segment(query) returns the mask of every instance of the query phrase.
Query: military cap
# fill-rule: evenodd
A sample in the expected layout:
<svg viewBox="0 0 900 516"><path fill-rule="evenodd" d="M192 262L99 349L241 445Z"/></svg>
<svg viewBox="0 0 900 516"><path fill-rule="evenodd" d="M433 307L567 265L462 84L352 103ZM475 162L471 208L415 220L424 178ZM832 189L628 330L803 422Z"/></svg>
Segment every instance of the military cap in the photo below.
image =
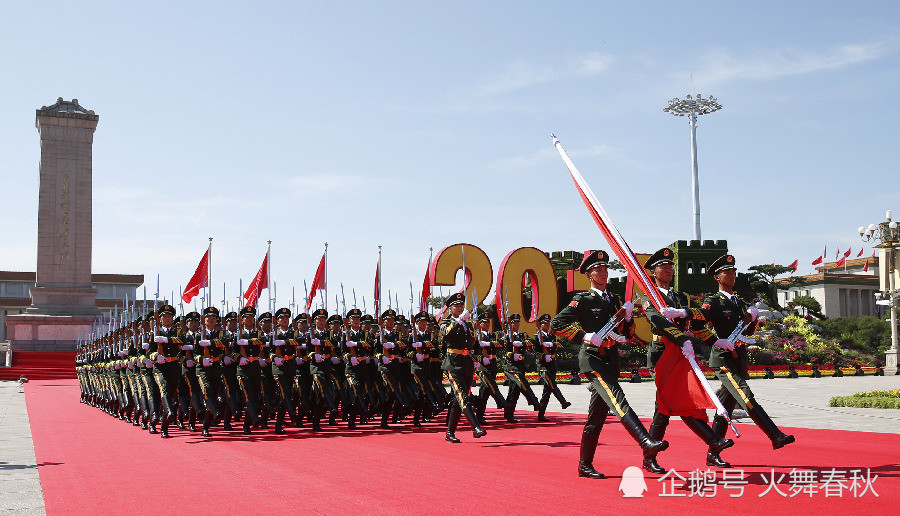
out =
<svg viewBox="0 0 900 516"><path fill-rule="evenodd" d="M511 322L516 322L521 320L521 316L519 314L515 313L513 314L511 314L508 319Z"/></svg>
<svg viewBox="0 0 900 516"><path fill-rule="evenodd" d="M229 312L225 315L224 320L227 321L232 319L236 319L238 318L238 314L236 312L232 311L230 312Z"/></svg>
<svg viewBox="0 0 900 516"><path fill-rule="evenodd" d="M291 316L291 310L288 308L282 307L284 308L279 308L275 313L274 315L276 319L282 316L287 316L289 319Z"/></svg>
<svg viewBox="0 0 900 516"><path fill-rule="evenodd" d="M397 314L395 310L389 308L382 313L380 317L381 319L392 318L390 319L395 319L397 318Z"/></svg>
<svg viewBox="0 0 900 516"><path fill-rule="evenodd" d="M158 311L159 315L167 314L175 316L176 312L175 308L171 305L167 304L164 304Z"/></svg>
<svg viewBox="0 0 900 516"><path fill-rule="evenodd" d="M725 254L714 261L709 267L707 271L709 275L713 276L719 272L728 269L732 269L736 268L735 261L734 257L729 254Z"/></svg>
<svg viewBox="0 0 900 516"><path fill-rule="evenodd" d="M184 320L187 321L195 321L199 322L201 318L199 313L195 311L192 311L185 315Z"/></svg>
<svg viewBox="0 0 900 516"><path fill-rule="evenodd" d="M180 316L178 316L174 318L173 322L176 324L180 323L182 321L182 317Z"/></svg>
<svg viewBox="0 0 900 516"><path fill-rule="evenodd" d="M347 318L360 317L362 316L362 312L361 310L357 308L353 308L347 312Z"/></svg>
<svg viewBox="0 0 900 516"><path fill-rule="evenodd" d="M465 303L466 300L464 294L460 292L453 294L446 298L444 304L448 307L454 304L461 303Z"/></svg>
<svg viewBox="0 0 900 516"><path fill-rule="evenodd" d="M328 316L328 311L323 308L319 308L312 313L312 319L316 319L320 317L323 317L327 318Z"/></svg>
<svg viewBox="0 0 900 516"><path fill-rule="evenodd" d="M147 314L147 320L149 320L156 317L157 313L153 310L150 310Z"/></svg>
<svg viewBox="0 0 900 516"><path fill-rule="evenodd" d="M417 322L421 320L427 320L431 317L429 313L425 311L420 311L420 312L414 315L414 320Z"/></svg>
<svg viewBox="0 0 900 516"><path fill-rule="evenodd" d="M240 316L242 317L247 316L256 317L256 308L252 306L248 306L243 308L240 310Z"/></svg>
<svg viewBox="0 0 900 516"><path fill-rule="evenodd" d="M343 319L341 315L337 314L334 314L327 319L327 324L335 324L333 323L341 324L343 323Z"/></svg>
<svg viewBox="0 0 900 516"><path fill-rule="evenodd" d="M301 321L305 321L305 322L309 323L310 318L309 314L304 312L305 313L301 313L294 317L293 322L295 323Z"/></svg>
<svg viewBox="0 0 900 516"><path fill-rule="evenodd" d="M602 265L608 265L609 261L609 257L606 251L599 250L595 251L586 252L582 262L579 267L579 272L584 273L595 267Z"/></svg>
<svg viewBox="0 0 900 516"><path fill-rule="evenodd" d="M370 314L364 314L361 318L361 322L372 322L374 321L374 317Z"/></svg>
<svg viewBox="0 0 900 516"><path fill-rule="evenodd" d="M489 314L485 312L483 312L479 314L477 319L479 322L484 321L489 321L491 318Z"/></svg>
<svg viewBox="0 0 900 516"><path fill-rule="evenodd" d="M204 309L203 314L204 317L209 316L214 316L218 318L220 315L219 309L211 306Z"/></svg>
<svg viewBox="0 0 900 516"><path fill-rule="evenodd" d="M537 320L538 323L550 323L552 319L552 317L548 314L542 314Z"/></svg>
<svg viewBox="0 0 900 516"><path fill-rule="evenodd" d="M670 248L666 247L657 251L647 259L644 265L644 269L651 270L658 265L666 263L674 263L674 252Z"/></svg>
<svg viewBox="0 0 900 516"><path fill-rule="evenodd" d="M267 311L259 315L257 319L257 322L270 321L272 320L272 313Z"/></svg>

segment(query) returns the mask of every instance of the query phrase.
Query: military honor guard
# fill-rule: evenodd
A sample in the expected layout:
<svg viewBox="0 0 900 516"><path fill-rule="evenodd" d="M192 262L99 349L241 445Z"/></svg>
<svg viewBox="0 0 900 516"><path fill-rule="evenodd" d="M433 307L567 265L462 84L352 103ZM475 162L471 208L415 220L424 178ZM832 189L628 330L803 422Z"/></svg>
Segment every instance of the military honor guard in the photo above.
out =
<svg viewBox="0 0 900 516"><path fill-rule="evenodd" d="M545 414L551 395L555 396L563 410L572 405L565 398L556 383L557 368L556 359L556 354L559 348L555 336L550 330L550 324L553 318L548 314L543 314L537 320L538 326L535 336L530 340L534 351L539 375L543 384L543 389L538 406L539 410L537 420L544 422L550 421Z"/></svg>
<svg viewBox="0 0 900 516"><path fill-rule="evenodd" d="M472 358L476 351L476 345L469 311L465 309L465 296L460 292L447 297L445 303L448 313L440 323L440 332L446 352L443 364L443 369L451 385L453 398L447 416L447 430L445 438L448 442L455 443L462 442L454 435L461 415L464 414L472 426L474 438L480 438L487 433L480 425L473 407L475 399L471 394L474 372L474 364Z"/></svg>
<svg viewBox="0 0 900 516"><path fill-rule="evenodd" d="M251 427L255 424L262 424L263 416L261 404L261 370L259 361L263 351L263 343L256 328L256 308L251 306L242 308L240 312L240 326L235 343L237 348L238 364L238 380L244 396L245 413L243 417L243 433L248 435L252 433Z"/></svg>
<svg viewBox="0 0 900 516"><path fill-rule="evenodd" d="M444 409L443 399L433 384L431 373L431 357L439 350L436 335L427 331L428 321L431 317L427 312L422 311L414 316L415 326L411 331L409 338L408 358L410 366L410 372L414 382L413 387L415 391L413 427L421 427L421 421L430 419L432 415L437 413Z"/></svg>
<svg viewBox="0 0 900 516"><path fill-rule="evenodd" d="M488 400L492 398L499 409L506 409L507 403L496 382L496 378L499 371L498 360L504 353L504 343L495 333L490 331L491 325L491 317L486 313L480 313L476 324L475 339L477 346L476 363L475 361L476 372L479 382L479 391L475 402L477 417L481 425L486 425L485 413Z"/></svg>
<svg viewBox="0 0 900 516"><path fill-rule="evenodd" d="M634 337L634 323L631 317L633 306L630 302L622 303L617 296L607 291L609 254L600 250L586 253L578 270L589 278L591 287L589 291L576 294L571 301L551 322L551 327L558 336L581 345L579 353L579 371L590 379L592 391L588 414L582 436L578 469L579 476L600 479L606 477L594 468L593 461L602 428L610 407L622 422L623 426L644 451L664 451L668 446L668 442L653 440L639 419L629 405L619 384L618 345ZM621 308L622 316L604 336L601 331L613 317L617 317Z"/></svg>
<svg viewBox="0 0 900 516"><path fill-rule="evenodd" d="M392 422L397 423L401 415L412 409L411 401L408 397L408 367L404 362L408 360L405 356L405 346L399 330L396 326L397 311L389 308L382 313L380 319L381 328L378 336L378 346L376 350L376 357L378 361L378 371L385 387L385 396L386 400L381 409L382 413L381 428L388 428L389 419L393 413Z"/></svg>
<svg viewBox="0 0 900 516"><path fill-rule="evenodd" d="M281 434L285 433L284 427L286 414L291 422L296 425L298 417L296 410L294 390L297 364L295 360L297 353L297 344L291 324L291 310L287 308L281 308L275 311L275 325L269 350L269 357L271 364L274 387L274 396L276 408L275 434Z"/></svg>
<svg viewBox="0 0 900 516"><path fill-rule="evenodd" d="M161 307L158 312L159 321L155 330L152 334L152 341L156 349L149 357L155 362L153 367L156 381L159 387L164 414L161 418L161 429L160 433L162 438L169 438L168 430L169 424L175 420L178 403L178 384L182 377L181 364L179 360L182 342L174 323L175 308L168 304Z"/></svg>
<svg viewBox="0 0 900 516"><path fill-rule="evenodd" d="M327 327L328 312L321 308L312 312L313 327L310 342L311 349L308 355L309 363L309 368L313 383L314 399L312 409L312 419L313 431L321 432L321 419L327 410L333 412L337 411L337 396L332 379L332 363L331 359L335 351L330 331Z"/></svg>
<svg viewBox="0 0 900 516"><path fill-rule="evenodd" d="M372 348L369 335L362 328L361 323L362 311L355 307L347 312L347 325L344 332L342 346L345 351L344 357L346 381L350 406L345 407L349 430L356 429L356 419L360 416L360 423L364 422L369 414L369 400L367 392L368 378L367 362L371 361L370 353Z"/></svg>
<svg viewBox="0 0 900 516"><path fill-rule="evenodd" d="M219 310L215 307L207 307L203 312L202 328L194 350L194 355L199 363L195 366L197 378L203 398L205 412L202 425L202 435L208 438L210 427L221 419L224 407L225 389L221 364L226 352L226 346L223 333L219 328ZM226 422L226 430L230 429L230 422Z"/></svg>
<svg viewBox="0 0 900 516"><path fill-rule="evenodd" d="M507 422L514 423L518 422L515 418L515 409L520 393L524 396L527 402L535 411L539 411L539 402L532 390L525 376L527 364L531 359L530 341L527 334L519 331L521 316L517 314L511 314L507 322L509 326L503 337L503 341L506 349L504 370L506 377L509 381L509 390L506 400L505 415Z"/></svg>

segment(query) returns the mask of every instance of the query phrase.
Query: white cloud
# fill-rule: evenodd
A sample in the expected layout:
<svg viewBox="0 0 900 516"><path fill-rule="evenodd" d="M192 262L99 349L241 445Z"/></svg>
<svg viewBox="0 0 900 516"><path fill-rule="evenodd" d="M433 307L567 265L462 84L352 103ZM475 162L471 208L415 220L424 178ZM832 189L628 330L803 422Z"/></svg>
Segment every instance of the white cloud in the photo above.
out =
<svg viewBox="0 0 900 516"><path fill-rule="evenodd" d="M510 64L503 70L487 78L479 85L474 88L474 94L481 96L489 96L518 90L564 78L593 76L606 71L616 59L611 56L595 52L591 52L584 55L574 57L567 59L559 66L534 64L526 61L519 60Z"/></svg>

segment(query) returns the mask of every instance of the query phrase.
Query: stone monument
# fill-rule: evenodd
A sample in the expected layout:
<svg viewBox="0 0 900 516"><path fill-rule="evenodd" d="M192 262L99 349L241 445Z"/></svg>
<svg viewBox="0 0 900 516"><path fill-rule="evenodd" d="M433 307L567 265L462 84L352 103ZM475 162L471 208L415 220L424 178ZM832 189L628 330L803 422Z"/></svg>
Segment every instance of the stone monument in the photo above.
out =
<svg viewBox="0 0 900 516"><path fill-rule="evenodd" d="M96 305L97 290L91 285L92 233L92 149L93 137L99 118L95 113L80 106L77 99L68 102L59 97L55 104L36 110L36 126L39 132L41 146L36 283L30 290L32 301L25 314L7 316L8 334L14 349L41 350L74 350L79 334L85 335L100 312Z"/></svg>

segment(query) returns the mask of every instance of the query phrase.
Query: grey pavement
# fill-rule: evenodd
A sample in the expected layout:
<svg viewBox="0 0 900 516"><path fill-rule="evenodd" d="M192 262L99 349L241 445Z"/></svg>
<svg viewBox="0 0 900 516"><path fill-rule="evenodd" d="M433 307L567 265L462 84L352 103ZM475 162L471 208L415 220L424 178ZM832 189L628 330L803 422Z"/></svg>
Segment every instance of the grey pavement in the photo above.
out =
<svg viewBox="0 0 900 516"><path fill-rule="evenodd" d="M45 515L43 495L38 472L24 395L17 381L0 381L0 514Z"/></svg>
<svg viewBox="0 0 900 516"><path fill-rule="evenodd" d="M758 380L751 380L749 384L759 402L779 426L788 427L849 430L888 433L900 433L900 410L882 409L831 408L827 403L832 396L847 395L862 391L900 389L900 376L836 377ZM21 392L18 382L0 381L0 514L44 514L44 505L24 396ZM655 398L655 384L646 381L639 384L621 383L629 403L641 418L652 417ZM580 385L560 384L560 389L572 405L566 412L587 413L590 394L586 388L587 382ZM561 411L557 401L552 397L547 411ZM738 424L753 424L748 418L737 420ZM720 387L715 379L710 383L714 389ZM519 410L526 409L524 401L520 399Z"/></svg>

